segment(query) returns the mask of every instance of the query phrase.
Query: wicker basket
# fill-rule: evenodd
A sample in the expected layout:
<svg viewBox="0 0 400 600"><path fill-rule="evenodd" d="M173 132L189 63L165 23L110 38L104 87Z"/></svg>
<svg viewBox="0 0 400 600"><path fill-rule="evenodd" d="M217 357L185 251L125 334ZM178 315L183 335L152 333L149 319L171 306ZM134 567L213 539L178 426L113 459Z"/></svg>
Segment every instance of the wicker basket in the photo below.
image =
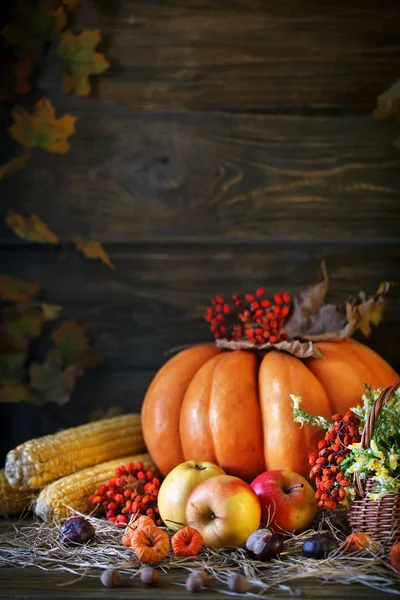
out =
<svg viewBox="0 0 400 600"><path fill-rule="evenodd" d="M348 514L349 522L353 532L361 532L369 534L382 544L392 544L400 540L400 493L391 493L376 501L371 500L366 496L379 485L370 478L362 480L354 473L354 485L357 494L355 500L351 504ZM364 427L361 440L362 448L369 447L377 419L383 406L400 386L400 380L396 384L384 389L376 400L369 414Z"/></svg>

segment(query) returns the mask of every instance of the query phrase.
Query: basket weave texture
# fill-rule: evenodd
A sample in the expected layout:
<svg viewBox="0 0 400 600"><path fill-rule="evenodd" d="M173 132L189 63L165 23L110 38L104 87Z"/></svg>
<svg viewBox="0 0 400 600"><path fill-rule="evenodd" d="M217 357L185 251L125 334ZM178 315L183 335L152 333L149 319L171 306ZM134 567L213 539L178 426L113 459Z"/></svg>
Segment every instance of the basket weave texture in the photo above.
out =
<svg viewBox="0 0 400 600"><path fill-rule="evenodd" d="M377 541L385 545L400 541L400 493L391 493L386 495L379 500L372 500L368 498L368 493L374 492L378 485L372 478L360 479L359 475L354 473L354 485L357 494L355 499L351 503L348 514L349 523L353 531L366 533L370 535ZM361 440L362 447L367 448L370 444L374 431L375 426L381 410L385 403L390 400L393 395L400 386L400 381L389 387L383 389L374 404L365 423Z"/></svg>

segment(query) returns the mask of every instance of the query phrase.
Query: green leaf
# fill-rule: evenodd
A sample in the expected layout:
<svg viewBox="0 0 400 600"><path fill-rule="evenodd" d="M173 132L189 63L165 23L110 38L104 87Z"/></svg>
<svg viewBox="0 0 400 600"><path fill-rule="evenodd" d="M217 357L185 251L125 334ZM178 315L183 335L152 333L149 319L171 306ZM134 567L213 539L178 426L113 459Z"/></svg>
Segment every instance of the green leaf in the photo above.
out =
<svg viewBox="0 0 400 600"><path fill-rule="evenodd" d="M62 406L67 403L70 399L75 386L75 369L73 365L68 366L66 369L62 370L62 364L60 360L50 358L42 364L35 363L31 364L29 371L31 382L31 387L35 390L42 393L46 402L51 402Z"/></svg>
<svg viewBox="0 0 400 600"><path fill-rule="evenodd" d="M27 301L37 296L41 288L37 284L20 279L14 278L9 275L0 275L0 299L18 302L22 302Z"/></svg>

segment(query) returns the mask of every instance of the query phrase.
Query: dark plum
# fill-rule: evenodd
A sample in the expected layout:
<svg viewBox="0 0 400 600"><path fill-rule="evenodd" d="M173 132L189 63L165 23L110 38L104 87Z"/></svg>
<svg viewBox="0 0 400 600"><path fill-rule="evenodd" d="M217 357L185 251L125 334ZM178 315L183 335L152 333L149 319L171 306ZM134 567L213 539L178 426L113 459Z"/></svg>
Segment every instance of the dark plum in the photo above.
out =
<svg viewBox="0 0 400 600"><path fill-rule="evenodd" d="M325 558L334 550L338 548L338 544L333 537L326 534L316 534L305 540L302 547L302 551L304 555L310 558L320 559Z"/></svg>
<svg viewBox="0 0 400 600"><path fill-rule="evenodd" d="M66 545L80 545L84 544L93 538L95 534L95 530L89 521L82 517L73 517L68 520L60 527L59 538L59 543Z"/></svg>
<svg viewBox="0 0 400 600"><path fill-rule="evenodd" d="M268 529L258 529L251 534L248 538L245 547L247 552L250 557L261 561L266 561L279 555L284 550L284 545L282 537L278 534L274 533Z"/></svg>

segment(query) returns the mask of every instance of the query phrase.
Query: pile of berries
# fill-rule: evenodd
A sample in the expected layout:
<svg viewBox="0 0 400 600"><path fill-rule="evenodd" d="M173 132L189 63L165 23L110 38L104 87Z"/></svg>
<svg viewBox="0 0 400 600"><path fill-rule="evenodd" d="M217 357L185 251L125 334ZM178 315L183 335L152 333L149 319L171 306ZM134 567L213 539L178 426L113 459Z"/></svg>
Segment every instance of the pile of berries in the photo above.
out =
<svg viewBox="0 0 400 600"><path fill-rule="evenodd" d="M339 503L343 502L346 496L345 488L351 483L345 476L340 467L345 458L349 455L350 451L347 447L351 444L359 442L361 438L359 431L361 421L352 411L348 411L345 415L337 414L332 416L333 424L326 434L324 439L319 442L318 446L319 452L309 453L309 462L312 467L310 473L310 478L315 478L317 491L315 495L318 501L318 506L334 510Z"/></svg>
<svg viewBox="0 0 400 600"><path fill-rule="evenodd" d="M211 300L211 305L206 312L205 319L210 325L210 329L215 339L227 339L231 341L249 341L255 344L276 343L287 338L282 331L286 318L290 312L292 299L289 294L279 292L275 294L272 301L264 296L264 288L259 287L254 294L246 294L243 299L237 294L233 294L231 303L225 301L224 297L218 296Z"/></svg>
<svg viewBox="0 0 400 600"><path fill-rule="evenodd" d="M154 521L157 526L162 525L157 504L157 499L160 486L160 481L151 470L145 470L141 462L130 463L126 466L122 465L115 470L115 477L102 484L88 499L90 503L102 507L108 521L125 526L133 516L147 515Z"/></svg>

